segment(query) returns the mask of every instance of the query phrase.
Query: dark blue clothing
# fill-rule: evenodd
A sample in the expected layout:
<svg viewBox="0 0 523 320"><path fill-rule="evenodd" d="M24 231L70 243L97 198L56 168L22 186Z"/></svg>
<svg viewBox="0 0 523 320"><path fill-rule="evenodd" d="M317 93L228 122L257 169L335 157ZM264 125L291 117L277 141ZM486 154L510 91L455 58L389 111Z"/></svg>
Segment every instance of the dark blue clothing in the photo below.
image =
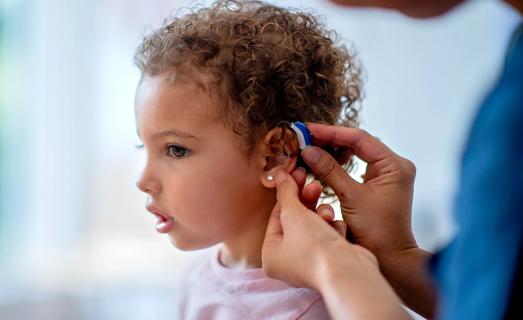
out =
<svg viewBox="0 0 523 320"><path fill-rule="evenodd" d="M520 25L514 35L501 78L483 104L473 124L463 157L459 189L455 204L455 215L458 228L457 235L450 245L434 256L431 262L431 269L440 294L437 316L441 319L502 319L508 315L508 308L521 307L522 302L516 303L510 299L517 296L516 279L521 279L521 271L518 267L523 247L523 71L523 37L521 33L523 25Z"/></svg>

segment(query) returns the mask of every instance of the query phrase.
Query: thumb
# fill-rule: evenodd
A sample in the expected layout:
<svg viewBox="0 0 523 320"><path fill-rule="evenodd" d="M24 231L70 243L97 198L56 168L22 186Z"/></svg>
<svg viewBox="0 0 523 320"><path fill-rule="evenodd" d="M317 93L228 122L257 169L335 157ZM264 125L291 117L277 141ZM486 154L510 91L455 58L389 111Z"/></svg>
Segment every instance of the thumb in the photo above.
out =
<svg viewBox="0 0 523 320"><path fill-rule="evenodd" d="M303 159L307 164L315 175L322 181L329 185L340 199L340 200L348 200L346 199L341 199L352 194L361 187L359 183L354 180L340 165L330 154L318 147L312 146L303 150L301 154Z"/></svg>
<svg viewBox="0 0 523 320"><path fill-rule="evenodd" d="M291 209L296 209L301 207L305 208L300 201L299 196L299 191L298 186L292 177L288 173L284 172L280 172L276 174L275 182L276 180L276 195L278 203L282 211L295 212Z"/></svg>
<svg viewBox="0 0 523 320"><path fill-rule="evenodd" d="M279 203L276 203L275 207L274 207L270 216L269 219L266 231L265 239L268 239L276 237L280 237L283 233L280 217L281 212L280 205Z"/></svg>

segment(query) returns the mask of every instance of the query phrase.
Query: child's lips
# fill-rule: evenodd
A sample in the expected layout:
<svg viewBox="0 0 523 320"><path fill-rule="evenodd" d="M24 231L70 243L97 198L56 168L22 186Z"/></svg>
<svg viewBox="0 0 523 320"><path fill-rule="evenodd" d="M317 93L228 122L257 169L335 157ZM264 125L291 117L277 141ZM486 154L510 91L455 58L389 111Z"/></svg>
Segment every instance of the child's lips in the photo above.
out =
<svg viewBox="0 0 523 320"><path fill-rule="evenodd" d="M176 220L172 217L162 213L158 210L151 206L147 206L147 210L157 217L158 219L157 223L156 224L156 230L160 233L166 233L170 232L174 225L175 221Z"/></svg>
<svg viewBox="0 0 523 320"><path fill-rule="evenodd" d="M158 221L156 225L156 230L160 233L166 233L170 232L173 227L175 222L174 219L175 218L170 217L169 219L162 221Z"/></svg>

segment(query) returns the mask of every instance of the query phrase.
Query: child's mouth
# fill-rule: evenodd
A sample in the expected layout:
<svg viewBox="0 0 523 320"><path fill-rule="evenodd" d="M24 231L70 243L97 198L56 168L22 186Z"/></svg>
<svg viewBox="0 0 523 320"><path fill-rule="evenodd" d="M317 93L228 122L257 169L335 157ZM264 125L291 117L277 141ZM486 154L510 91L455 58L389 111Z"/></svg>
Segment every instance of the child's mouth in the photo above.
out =
<svg viewBox="0 0 523 320"><path fill-rule="evenodd" d="M157 216L159 217L158 221L156 225L156 230L160 233L168 233L173 227L175 222L173 217L164 218L163 216Z"/></svg>
<svg viewBox="0 0 523 320"><path fill-rule="evenodd" d="M175 222L174 218L161 213L155 209L151 207L147 207L147 210L157 217L156 230L160 233L166 233L170 232L173 227Z"/></svg>

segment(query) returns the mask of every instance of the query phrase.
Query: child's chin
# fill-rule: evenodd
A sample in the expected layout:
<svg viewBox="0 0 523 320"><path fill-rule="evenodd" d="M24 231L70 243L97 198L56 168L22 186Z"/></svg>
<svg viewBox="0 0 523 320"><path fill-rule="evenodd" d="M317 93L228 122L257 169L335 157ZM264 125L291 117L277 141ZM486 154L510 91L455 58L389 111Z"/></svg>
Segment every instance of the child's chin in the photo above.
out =
<svg viewBox="0 0 523 320"><path fill-rule="evenodd" d="M174 237L176 236L169 235L169 238L172 245L178 249L184 251L190 251L199 250L211 247L212 246L216 244L208 244L198 243L197 241L193 241L186 239L181 239L178 237Z"/></svg>

